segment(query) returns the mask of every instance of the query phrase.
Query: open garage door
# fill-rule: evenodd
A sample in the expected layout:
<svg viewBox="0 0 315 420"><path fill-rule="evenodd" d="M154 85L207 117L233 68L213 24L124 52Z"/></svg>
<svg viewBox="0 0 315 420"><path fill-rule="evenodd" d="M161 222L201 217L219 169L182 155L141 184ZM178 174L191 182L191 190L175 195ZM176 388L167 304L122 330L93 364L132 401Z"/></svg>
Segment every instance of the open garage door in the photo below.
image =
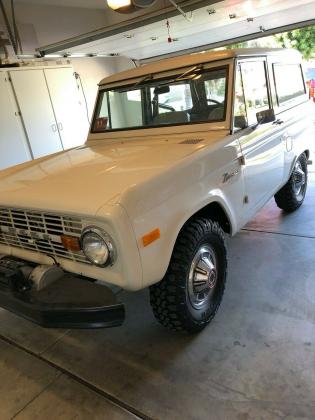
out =
<svg viewBox="0 0 315 420"><path fill-rule="evenodd" d="M144 60L163 56L194 52L269 35L305 26L315 24L315 1L301 0L297 2L290 0L237 0L213 1L189 1L177 2L191 19L185 19L173 5L165 7L165 2L161 2L164 6L157 6L147 9L143 12L127 15L115 14L116 23L101 29L53 44L39 48L39 52L43 55L55 54L70 55L97 55L101 56L116 55L123 55L138 60ZM168 42L168 29L166 23L167 18L170 22L170 35L173 42Z"/></svg>

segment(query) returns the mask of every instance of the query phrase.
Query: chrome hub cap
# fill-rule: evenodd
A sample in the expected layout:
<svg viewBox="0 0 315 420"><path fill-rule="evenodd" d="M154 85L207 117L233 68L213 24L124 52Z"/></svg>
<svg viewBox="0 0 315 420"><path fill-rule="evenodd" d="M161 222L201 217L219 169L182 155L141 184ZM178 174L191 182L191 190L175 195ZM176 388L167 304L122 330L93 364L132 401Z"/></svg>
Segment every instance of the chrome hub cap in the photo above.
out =
<svg viewBox="0 0 315 420"><path fill-rule="evenodd" d="M300 162L301 161L297 161L293 172L293 184L295 193L298 199L302 199L304 195L306 184L306 175L304 171Z"/></svg>
<svg viewBox="0 0 315 420"><path fill-rule="evenodd" d="M217 281L217 263L214 251L209 245L203 245L196 253L192 262L189 274L188 287L189 298L193 307L198 309L211 299L214 292Z"/></svg>

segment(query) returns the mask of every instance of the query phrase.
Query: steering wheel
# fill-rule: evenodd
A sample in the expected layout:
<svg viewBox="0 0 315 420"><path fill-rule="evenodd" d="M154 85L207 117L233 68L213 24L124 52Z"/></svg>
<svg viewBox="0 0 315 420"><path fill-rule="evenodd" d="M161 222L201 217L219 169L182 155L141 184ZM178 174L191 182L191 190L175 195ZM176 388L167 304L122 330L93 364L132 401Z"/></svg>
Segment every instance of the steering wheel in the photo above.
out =
<svg viewBox="0 0 315 420"><path fill-rule="evenodd" d="M161 108L166 109L171 111L174 112L176 111L175 108L172 107L172 106L164 104L160 104L160 103L158 104L159 108Z"/></svg>
<svg viewBox="0 0 315 420"><path fill-rule="evenodd" d="M220 102L214 99L209 98L209 100L207 97L207 102L211 102L218 105L222 106L224 105Z"/></svg>

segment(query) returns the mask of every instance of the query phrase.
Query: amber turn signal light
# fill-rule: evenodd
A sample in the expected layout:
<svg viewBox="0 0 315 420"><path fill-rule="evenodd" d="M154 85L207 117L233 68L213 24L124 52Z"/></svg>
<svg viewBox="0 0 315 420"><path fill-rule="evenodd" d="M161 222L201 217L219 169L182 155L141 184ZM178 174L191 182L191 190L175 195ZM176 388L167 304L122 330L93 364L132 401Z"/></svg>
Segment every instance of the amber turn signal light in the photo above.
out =
<svg viewBox="0 0 315 420"><path fill-rule="evenodd" d="M80 251L81 249L80 241L79 238L76 237L63 235L61 238L62 243L65 249L71 251Z"/></svg>
<svg viewBox="0 0 315 420"><path fill-rule="evenodd" d="M156 240L160 238L161 234L160 233L160 229L156 229L143 236L142 239L143 244L145 247L149 245Z"/></svg>

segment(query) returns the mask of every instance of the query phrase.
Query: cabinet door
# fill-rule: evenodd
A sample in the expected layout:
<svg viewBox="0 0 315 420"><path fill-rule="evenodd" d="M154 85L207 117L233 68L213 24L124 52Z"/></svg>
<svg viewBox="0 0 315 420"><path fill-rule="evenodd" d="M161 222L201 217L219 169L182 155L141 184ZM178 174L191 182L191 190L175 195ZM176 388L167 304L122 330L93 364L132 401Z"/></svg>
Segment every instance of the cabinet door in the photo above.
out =
<svg viewBox="0 0 315 420"><path fill-rule="evenodd" d="M79 93L72 68L55 68L44 70L58 126L64 149L68 149L82 144L86 141L89 126L88 123L85 108L81 105Z"/></svg>
<svg viewBox="0 0 315 420"><path fill-rule="evenodd" d="M0 128L1 126L0 135L0 169L1 169L21 163L31 159L31 156L26 137L21 119L8 76L6 72L0 72Z"/></svg>
<svg viewBox="0 0 315 420"><path fill-rule="evenodd" d="M9 71L15 92L19 105L27 134L34 158L38 158L49 154L57 152L62 150L62 145L58 130L54 113L51 103L43 70L37 70Z"/></svg>

